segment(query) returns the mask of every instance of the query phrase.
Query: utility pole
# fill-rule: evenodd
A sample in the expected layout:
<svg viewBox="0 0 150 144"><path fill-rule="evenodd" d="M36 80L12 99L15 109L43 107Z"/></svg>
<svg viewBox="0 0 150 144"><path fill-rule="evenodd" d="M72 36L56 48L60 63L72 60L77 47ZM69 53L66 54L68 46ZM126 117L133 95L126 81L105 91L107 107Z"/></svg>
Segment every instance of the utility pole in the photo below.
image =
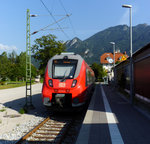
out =
<svg viewBox="0 0 150 144"><path fill-rule="evenodd" d="M54 24L51 24L45 27L44 28L34 32L31 35L30 30L30 17L34 17L38 16L33 14L31 15L30 16L30 11L31 10L27 9L26 18L27 16L26 23L26 103L24 107L26 110L30 109L34 109L34 107L32 103L32 94L31 79L31 45L30 36L37 33L38 32L44 30L48 27ZM57 21L54 22L57 23L65 18L70 16L71 15L66 15L65 17ZM61 29L62 31L62 28Z"/></svg>
<svg viewBox="0 0 150 144"><path fill-rule="evenodd" d="M28 110L29 109L33 109L34 107L32 103L32 94L31 79L31 49L30 34L30 11L31 10L27 9L27 13L26 17L27 15L26 26L26 103L24 107Z"/></svg>

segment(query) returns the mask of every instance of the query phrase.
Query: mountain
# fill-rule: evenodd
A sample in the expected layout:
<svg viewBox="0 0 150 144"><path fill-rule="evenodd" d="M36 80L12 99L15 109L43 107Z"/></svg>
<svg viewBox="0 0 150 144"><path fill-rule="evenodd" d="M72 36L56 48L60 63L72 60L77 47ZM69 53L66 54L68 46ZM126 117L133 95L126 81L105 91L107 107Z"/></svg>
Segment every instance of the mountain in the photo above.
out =
<svg viewBox="0 0 150 144"><path fill-rule="evenodd" d="M78 54L82 55L89 64L91 64L94 62L100 62L100 57L103 53L108 52L113 52L113 48L110 42L115 42L116 46L116 50L118 50L118 49L122 52L126 51L129 56L130 44L130 27L129 27L126 25L119 25L117 26L111 27L97 33L87 39L83 41L82 41L78 38L77 37L72 40L66 42L67 51L72 52L78 53ZM150 43L150 25L144 24L140 24L136 26L135 25L132 29L133 39L133 52L134 52L140 48L141 48L147 44ZM86 53L87 55L84 54Z"/></svg>
<svg viewBox="0 0 150 144"><path fill-rule="evenodd" d="M79 38L75 37L74 39L70 40L69 40L66 42L66 46L70 48L70 49L74 48L73 49L78 47L81 43L82 42Z"/></svg>

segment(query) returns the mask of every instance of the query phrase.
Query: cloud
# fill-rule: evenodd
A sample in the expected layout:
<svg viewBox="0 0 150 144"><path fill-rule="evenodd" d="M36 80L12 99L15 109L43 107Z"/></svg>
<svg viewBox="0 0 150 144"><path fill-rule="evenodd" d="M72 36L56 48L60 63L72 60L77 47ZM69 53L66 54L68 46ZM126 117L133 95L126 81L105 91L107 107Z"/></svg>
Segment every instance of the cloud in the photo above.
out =
<svg viewBox="0 0 150 144"><path fill-rule="evenodd" d="M9 45L0 44L0 50L8 51L17 50L17 47L13 45L9 46Z"/></svg>

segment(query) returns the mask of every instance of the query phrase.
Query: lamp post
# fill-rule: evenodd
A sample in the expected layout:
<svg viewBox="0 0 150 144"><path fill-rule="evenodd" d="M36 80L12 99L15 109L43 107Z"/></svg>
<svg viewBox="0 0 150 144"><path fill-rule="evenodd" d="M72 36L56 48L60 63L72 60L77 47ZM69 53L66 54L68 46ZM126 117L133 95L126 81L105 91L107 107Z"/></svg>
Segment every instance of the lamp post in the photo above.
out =
<svg viewBox="0 0 150 144"><path fill-rule="evenodd" d="M115 42L111 42L109 43L113 45L113 66L114 78L114 85L117 83L115 82L116 80L115 76L116 78L115 67Z"/></svg>
<svg viewBox="0 0 150 144"><path fill-rule="evenodd" d="M113 62L113 66L115 67L115 42L111 42L109 43L113 45L113 60L114 58Z"/></svg>
<svg viewBox="0 0 150 144"><path fill-rule="evenodd" d="M123 8L129 8L130 10L130 96L131 104L133 104L134 96L134 86L133 71L133 65L132 50L132 5L122 5Z"/></svg>

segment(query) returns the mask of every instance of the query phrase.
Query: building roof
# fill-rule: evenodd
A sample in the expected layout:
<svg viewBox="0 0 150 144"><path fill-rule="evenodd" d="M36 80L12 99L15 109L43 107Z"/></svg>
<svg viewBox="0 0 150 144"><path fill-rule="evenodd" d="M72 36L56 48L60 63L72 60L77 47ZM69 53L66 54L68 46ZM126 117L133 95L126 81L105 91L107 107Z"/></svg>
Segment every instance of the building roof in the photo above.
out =
<svg viewBox="0 0 150 144"><path fill-rule="evenodd" d="M100 59L100 63L103 64L113 64L114 60L114 55L111 53L103 53L105 54L101 55ZM115 52L115 64L118 60L120 62L125 60L128 58L128 54L127 56L126 51L125 53Z"/></svg>

